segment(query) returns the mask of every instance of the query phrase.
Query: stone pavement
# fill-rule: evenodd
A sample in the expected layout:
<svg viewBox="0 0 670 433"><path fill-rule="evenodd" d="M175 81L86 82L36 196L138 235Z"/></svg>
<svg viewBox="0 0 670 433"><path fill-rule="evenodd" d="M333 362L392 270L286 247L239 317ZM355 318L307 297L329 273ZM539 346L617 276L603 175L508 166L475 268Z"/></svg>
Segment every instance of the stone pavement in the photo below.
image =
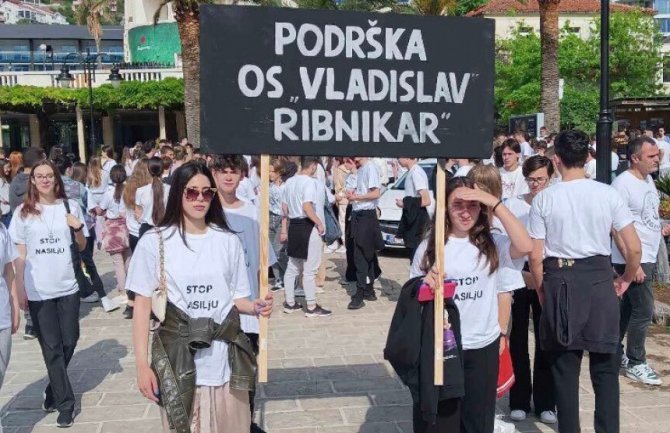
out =
<svg viewBox="0 0 670 433"><path fill-rule="evenodd" d="M260 388L257 403L257 421L272 433L390 433L411 432L411 404L409 395L381 355L388 326L400 287L407 275L408 261L391 254L380 260L384 273L377 285L381 290L379 300L354 313L345 309L349 299L345 290L337 282L344 265L343 255L329 255L327 284L318 301L335 312L328 318L308 319L299 314L285 315L278 310L270 323L269 368L269 383ZM161 431L157 407L147 402L136 389L130 322L122 318L120 310L106 315L99 306L92 307L82 304L81 338L70 368L70 374L77 397L79 413L70 431L74 433L144 433ZM23 341L19 333L14 337L12 357L0 398L4 433L46 433L60 431L55 425L56 415L40 411L42 393L46 384L46 375L37 341ZM653 388L631 383L628 379L621 378L621 409L622 433L670 433L670 334L656 334L647 345L650 359L667 385ZM588 365L584 363L580 400L583 432L592 432L593 397L588 377ZM111 264L107 255L99 254L98 261L107 287L115 287ZM556 430L531 419L517 425L517 432L550 432ZM507 414L506 401L499 404L501 414ZM280 294L275 303L280 306L284 298Z"/></svg>

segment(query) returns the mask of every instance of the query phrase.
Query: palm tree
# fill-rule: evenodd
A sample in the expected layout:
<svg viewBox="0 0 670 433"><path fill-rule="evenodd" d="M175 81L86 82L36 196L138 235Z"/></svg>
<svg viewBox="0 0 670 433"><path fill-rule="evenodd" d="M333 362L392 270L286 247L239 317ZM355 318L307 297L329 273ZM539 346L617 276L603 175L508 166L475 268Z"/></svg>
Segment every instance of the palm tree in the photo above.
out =
<svg viewBox="0 0 670 433"><path fill-rule="evenodd" d="M75 10L75 20L78 25L86 25L90 34L94 38L96 46L96 52L100 53L100 42L103 31L102 26L105 14L108 13L108 0L82 0Z"/></svg>
<svg viewBox="0 0 670 433"><path fill-rule="evenodd" d="M154 22L158 22L161 9L171 3L175 19L177 23L181 44L181 54L184 84L184 97L186 128L189 141L198 147L200 140L200 68L199 64L200 52L200 46L199 42L200 32L199 9L200 4L216 3L212 0L161 0L159 6L154 15Z"/></svg>
<svg viewBox="0 0 670 433"><path fill-rule="evenodd" d="M457 0L415 0L411 3L413 7L419 14L424 15L446 15L450 14L454 12L458 3Z"/></svg>
<svg viewBox="0 0 670 433"><path fill-rule="evenodd" d="M541 63L541 109L545 117L545 125L549 131L558 131L560 127L559 75L558 58L559 36L559 8L560 0L538 0L540 19Z"/></svg>

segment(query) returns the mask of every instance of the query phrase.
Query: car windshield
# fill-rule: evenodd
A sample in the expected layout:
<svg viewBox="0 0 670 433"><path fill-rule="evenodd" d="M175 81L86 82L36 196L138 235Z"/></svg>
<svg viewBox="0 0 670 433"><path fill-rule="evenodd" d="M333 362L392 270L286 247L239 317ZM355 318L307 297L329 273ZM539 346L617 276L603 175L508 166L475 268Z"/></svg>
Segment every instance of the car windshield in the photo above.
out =
<svg viewBox="0 0 670 433"><path fill-rule="evenodd" d="M419 165L426 173L428 177L428 185L433 185L433 165L420 164ZM399 190L404 190L404 187L408 172L405 172L393 185L390 189Z"/></svg>

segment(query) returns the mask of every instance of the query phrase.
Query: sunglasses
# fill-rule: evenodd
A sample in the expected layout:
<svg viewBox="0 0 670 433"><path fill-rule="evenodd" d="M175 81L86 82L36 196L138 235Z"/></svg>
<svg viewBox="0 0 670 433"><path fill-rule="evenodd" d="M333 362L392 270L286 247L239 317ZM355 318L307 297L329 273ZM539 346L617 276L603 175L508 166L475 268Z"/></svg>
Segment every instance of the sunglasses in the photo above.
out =
<svg viewBox="0 0 670 433"><path fill-rule="evenodd" d="M186 200L191 202L198 200L199 196L202 195L204 201L211 202L215 196L217 192L217 188L206 187L201 190L193 187L185 188L185 196Z"/></svg>

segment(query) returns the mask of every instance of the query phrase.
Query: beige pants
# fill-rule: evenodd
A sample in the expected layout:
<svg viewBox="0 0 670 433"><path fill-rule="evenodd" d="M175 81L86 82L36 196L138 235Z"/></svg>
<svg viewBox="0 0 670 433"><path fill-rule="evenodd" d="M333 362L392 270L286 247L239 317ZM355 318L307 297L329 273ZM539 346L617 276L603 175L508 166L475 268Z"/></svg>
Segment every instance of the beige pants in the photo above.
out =
<svg viewBox="0 0 670 433"><path fill-rule="evenodd" d="M236 433L249 432L251 423L251 416L249 404L249 395L248 391L231 390L228 383L218 387L198 386L194 398L191 428L191 433ZM164 433L175 432L169 428L165 410L161 408L161 417Z"/></svg>

